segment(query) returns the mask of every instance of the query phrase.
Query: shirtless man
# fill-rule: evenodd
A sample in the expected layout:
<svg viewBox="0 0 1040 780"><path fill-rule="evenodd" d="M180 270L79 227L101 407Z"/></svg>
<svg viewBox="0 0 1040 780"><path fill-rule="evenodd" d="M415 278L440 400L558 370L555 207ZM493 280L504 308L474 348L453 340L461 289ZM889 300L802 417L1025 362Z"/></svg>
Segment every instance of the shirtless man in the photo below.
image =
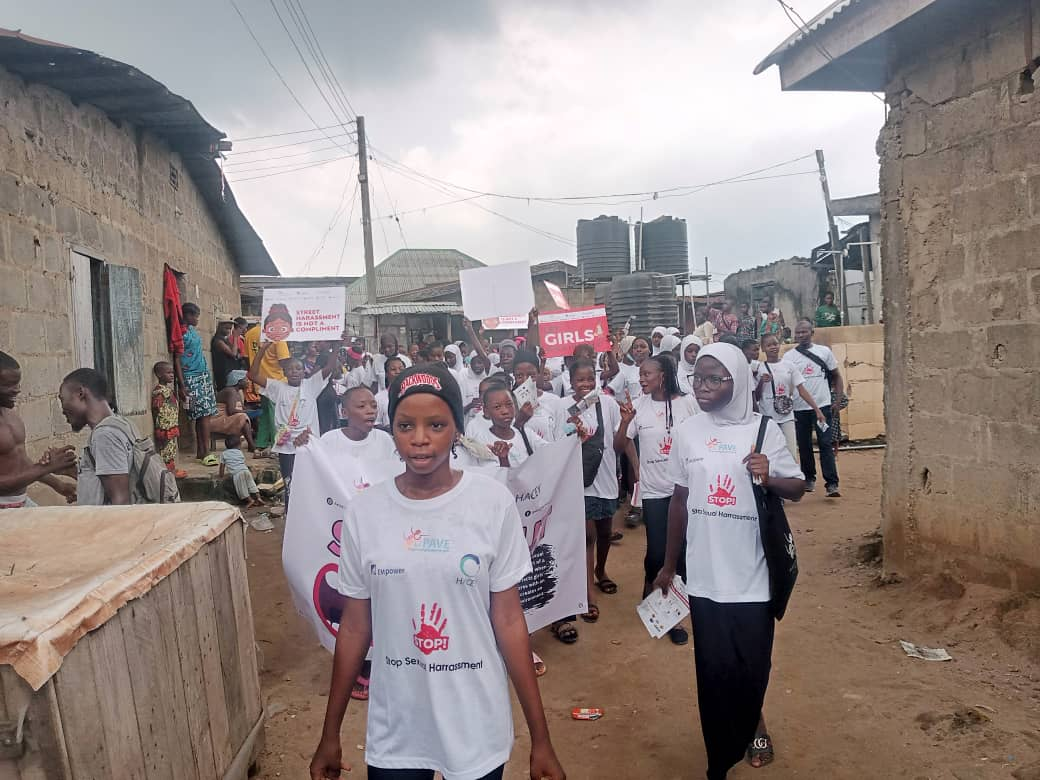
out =
<svg viewBox="0 0 1040 780"><path fill-rule="evenodd" d="M221 403L224 407L224 415L220 415L210 418L210 428L211 432L219 433L225 436L238 435L245 439L249 451L255 453L256 449L253 437L251 423L245 413L243 392L247 383L247 371L239 369L228 372L226 379L227 384L217 395L218 409Z"/></svg>
<svg viewBox="0 0 1040 780"><path fill-rule="evenodd" d="M18 362L4 352L0 352L0 509L36 506L26 495L26 490L30 484L38 481L48 485L72 503L76 500L76 484L61 479L55 475L62 472L74 476L77 461L74 448L70 446L49 449L37 463L29 461L25 447L25 425L14 411L15 402L20 392L21 371Z"/></svg>

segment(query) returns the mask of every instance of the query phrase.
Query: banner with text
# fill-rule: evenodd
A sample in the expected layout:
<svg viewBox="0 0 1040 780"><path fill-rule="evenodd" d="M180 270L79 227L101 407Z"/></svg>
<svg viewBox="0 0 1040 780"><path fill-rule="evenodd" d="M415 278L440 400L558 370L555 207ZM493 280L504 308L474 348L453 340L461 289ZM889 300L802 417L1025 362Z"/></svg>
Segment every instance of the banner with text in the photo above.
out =
<svg viewBox="0 0 1040 780"><path fill-rule="evenodd" d="M311 341L339 341L344 330L345 316L345 287L317 287L313 288L265 288L263 292L262 310L262 337L264 341L283 341L288 342Z"/></svg>
<svg viewBox="0 0 1040 780"><path fill-rule="evenodd" d="M591 344L598 353L610 350L609 329L605 307L601 306L540 314L538 322L541 345L547 357L565 357L573 354L574 347L580 344Z"/></svg>
<svg viewBox="0 0 1040 780"><path fill-rule="evenodd" d="M312 442L297 451L282 550L283 566L296 609L309 622L325 649L333 651L345 600L337 588L341 544L350 542L341 538L346 506L360 491L402 472L401 460L365 461L333 454L318 440ZM567 616L586 611L587 587L585 571L584 504L577 436L541 448L518 468L489 470L482 466L473 467L500 480L514 495L532 557L534 572L519 584L521 599L530 632Z"/></svg>

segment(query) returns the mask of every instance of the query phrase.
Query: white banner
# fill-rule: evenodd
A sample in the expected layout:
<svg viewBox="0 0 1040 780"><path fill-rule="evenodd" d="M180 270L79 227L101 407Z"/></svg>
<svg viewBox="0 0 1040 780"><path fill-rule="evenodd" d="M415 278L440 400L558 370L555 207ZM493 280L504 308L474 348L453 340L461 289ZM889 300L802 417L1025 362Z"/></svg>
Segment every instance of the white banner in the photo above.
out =
<svg viewBox="0 0 1040 780"><path fill-rule="evenodd" d="M345 287L316 287L312 288L267 288L263 289L262 314L262 337L264 341L339 341L343 333L345 321Z"/></svg>
<svg viewBox="0 0 1040 780"><path fill-rule="evenodd" d="M526 316L534 306L534 296L529 263L523 261L479 268L461 270L459 274L461 298L465 316L471 320L485 320L509 315L524 316L524 324L518 327L526 327Z"/></svg>
<svg viewBox="0 0 1040 780"><path fill-rule="evenodd" d="M319 439L297 450L282 551L284 569L296 609L308 620L325 649L333 650L345 599L337 590L342 524L347 503L363 489L403 472L403 464L397 459L364 463L344 456L331 457ZM493 474L513 492L532 556L534 572L520 583L520 593L530 632L564 617L586 611L587 594L583 492L578 441L573 436L538 450L520 467L494 470Z"/></svg>

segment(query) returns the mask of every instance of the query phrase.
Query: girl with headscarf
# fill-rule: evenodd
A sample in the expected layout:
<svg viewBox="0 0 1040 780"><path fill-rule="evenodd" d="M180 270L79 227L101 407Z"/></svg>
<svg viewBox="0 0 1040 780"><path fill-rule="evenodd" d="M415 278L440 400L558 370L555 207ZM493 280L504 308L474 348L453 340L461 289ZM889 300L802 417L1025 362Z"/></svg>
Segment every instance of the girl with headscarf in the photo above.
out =
<svg viewBox="0 0 1040 780"><path fill-rule="evenodd" d="M662 339L669 333L665 326L657 326L652 330L651 337L652 355L656 355L660 353L660 347Z"/></svg>
<svg viewBox="0 0 1040 780"><path fill-rule="evenodd" d="M679 328L675 327L669 327L666 334L681 338L681 332Z"/></svg>
<svg viewBox="0 0 1040 780"><path fill-rule="evenodd" d="M680 355L677 367L677 376L680 389L683 393L689 395L693 394L690 378L694 372L694 365L698 352L704 346L702 341L698 336L690 335L684 338L680 345Z"/></svg>
<svg viewBox="0 0 1040 780"><path fill-rule="evenodd" d="M652 586L667 591L673 582L684 537L686 541L687 592L690 598L701 727L707 752L709 780L725 778L729 769L744 757L763 765L772 759L772 748L761 713L769 677L774 630L768 570L760 538L759 520L752 480L784 499L797 500L804 494L804 478L788 449L782 431L770 420L760 452L754 452L761 416L754 413L748 361L739 348L719 343L700 349L690 381L702 413L689 418L675 431L668 464L675 487L669 509L668 538L665 562Z"/></svg>
<svg viewBox="0 0 1040 780"><path fill-rule="evenodd" d="M464 359L460 347L456 344L449 344L444 347L443 353L445 363L452 372L455 377L461 384L462 378L467 369L464 363Z"/></svg>
<svg viewBox="0 0 1040 780"><path fill-rule="evenodd" d="M677 363L679 359L679 348L682 340L676 335L667 334L661 339L660 347L657 353L659 355L668 355Z"/></svg>
<svg viewBox="0 0 1040 780"><path fill-rule="evenodd" d="M479 392L480 382L486 377L487 361L485 355L478 351L474 350L470 357L470 361L464 372L458 378L465 412L467 417L467 421L473 417L475 413L474 409L480 405Z"/></svg>

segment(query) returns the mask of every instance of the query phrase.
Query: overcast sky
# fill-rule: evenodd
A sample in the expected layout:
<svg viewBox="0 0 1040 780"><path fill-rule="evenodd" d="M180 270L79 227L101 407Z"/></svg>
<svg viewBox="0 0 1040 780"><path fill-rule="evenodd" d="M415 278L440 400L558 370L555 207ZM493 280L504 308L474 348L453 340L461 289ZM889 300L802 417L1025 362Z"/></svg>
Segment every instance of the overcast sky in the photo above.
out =
<svg viewBox="0 0 1040 780"><path fill-rule="evenodd" d="M376 261L402 246L457 248L485 262L574 260L575 221L605 213L638 220L640 204L559 204L485 197L422 211L426 207L484 192L529 196L564 197L663 190L735 177L824 149L834 197L877 191L878 170L875 144L885 106L869 94L781 93L777 69L752 77L752 68L795 29L774 0L727 0L723 2L595 0L300 0L330 65L353 109L365 116L372 145L373 227ZM0 0L0 26L83 48L132 64L192 101L207 120L236 141L226 169L237 198L284 274L360 274L363 270L359 204L350 216L356 171L352 141L339 129L320 134L272 70L228 0L53 2L49 0ZM711 187L688 195L642 203L647 221L665 213L686 219L694 267L710 256L713 276L799 254L826 240L825 216L817 176L801 175ZM338 124L275 15L274 2L305 56L309 54L282 0L237 0L245 18L301 103L321 126ZM813 171L816 160L806 158L758 176ZM807 20L826 5L825 0L792 0ZM314 64L313 73L340 117L344 115ZM235 139L309 129L313 132L252 141ZM285 173L290 168L329 159L328 163Z"/></svg>

